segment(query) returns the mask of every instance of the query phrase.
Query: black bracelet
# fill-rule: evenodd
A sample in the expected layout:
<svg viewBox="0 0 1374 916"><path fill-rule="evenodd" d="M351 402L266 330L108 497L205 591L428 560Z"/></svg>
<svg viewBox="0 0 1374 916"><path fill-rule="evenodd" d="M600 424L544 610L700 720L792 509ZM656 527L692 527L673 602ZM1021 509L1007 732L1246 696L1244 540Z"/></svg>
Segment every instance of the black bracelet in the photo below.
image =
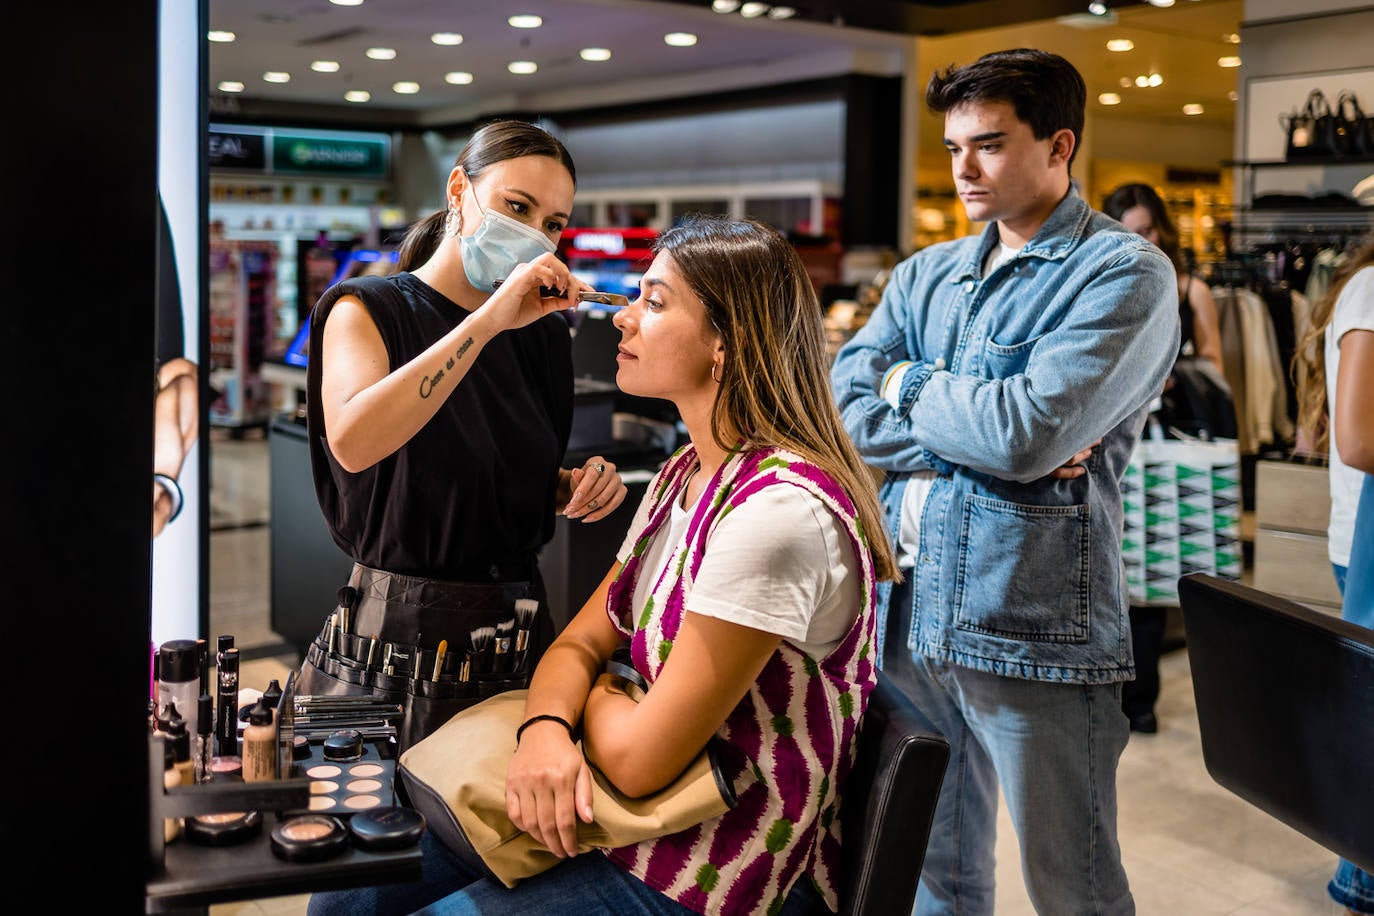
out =
<svg viewBox="0 0 1374 916"><path fill-rule="evenodd" d="M567 729L571 741L576 741L574 726L566 720L559 716L550 714L542 714L531 717L522 723L518 728L516 734L516 746L518 747L522 734L530 725L542 721L552 721L560 724Z"/></svg>

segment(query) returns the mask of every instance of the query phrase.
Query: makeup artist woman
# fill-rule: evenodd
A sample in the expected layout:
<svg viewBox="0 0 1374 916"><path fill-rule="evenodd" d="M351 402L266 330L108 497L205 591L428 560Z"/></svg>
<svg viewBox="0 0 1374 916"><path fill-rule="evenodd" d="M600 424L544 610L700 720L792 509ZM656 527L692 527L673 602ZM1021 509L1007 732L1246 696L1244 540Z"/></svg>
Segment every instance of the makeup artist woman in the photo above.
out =
<svg viewBox="0 0 1374 916"><path fill-rule="evenodd" d="M316 492L332 537L355 562L350 578L357 602L331 631L332 613L298 673L296 694L372 693L401 698L378 687L402 685L408 718L399 729L403 748L444 722L458 707L416 699L433 671L451 672L471 647L473 608L500 608L505 617L517 597L540 599L529 666L552 638L536 556L554 534L556 512L587 523L603 519L621 504L627 491L614 465L600 456L573 470L561 467L572 423L573 382L569 325L561 312L583 287L554 253L573 206L576 170L562 142L534 124L507 119L482 126L460 152L446 184L447 207L414 224L401 245L397 274L342 280L324 293L312 311L307 378L309 447ZM540 297L540 286L565 291L566 298ZM444 640L450 657L436 654Z"/></svg>

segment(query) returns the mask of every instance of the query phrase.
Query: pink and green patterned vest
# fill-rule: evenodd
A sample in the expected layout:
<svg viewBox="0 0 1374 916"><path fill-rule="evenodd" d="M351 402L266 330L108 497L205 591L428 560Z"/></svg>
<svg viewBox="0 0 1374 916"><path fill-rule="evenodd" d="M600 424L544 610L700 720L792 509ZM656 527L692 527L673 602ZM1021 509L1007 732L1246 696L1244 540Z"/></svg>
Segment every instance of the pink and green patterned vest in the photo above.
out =
<svg viewBox="0 0 1374 916"><path fill-rule="evenodd" d="M812 659L784 639L749 691L718 732L726 747L726 774L733 783L738 804L719 817L674 835L606 851L611 859L654 888L698 913L727 916L776 912L796 880L809 874L832 910L838 907L840 855L839 791L854 761L856 730L875 682L875 594L872 558L850 499L824 471L779 448L735 452L709 483L692 512L683 544L676 547L644 608L631 608L637 577L643 572L643 556L653 535L663 528L697 458L690 444L670 458L649 488L648 520L608 596L608 612L618 629L630 640L634 665L651 685L669 655L714 527L727 513L766 486L797 485L816 495L844 523L862 572L860 614L838 647L823 659Z"/></svg>

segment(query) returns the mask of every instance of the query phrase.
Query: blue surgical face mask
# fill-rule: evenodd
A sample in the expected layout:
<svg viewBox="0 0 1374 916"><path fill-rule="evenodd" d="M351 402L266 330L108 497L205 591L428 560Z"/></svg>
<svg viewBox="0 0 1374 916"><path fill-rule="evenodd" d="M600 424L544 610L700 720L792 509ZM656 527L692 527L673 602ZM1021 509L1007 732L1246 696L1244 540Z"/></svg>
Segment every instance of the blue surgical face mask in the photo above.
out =
<svg viewBox="0 0 1374 916"><path fill-rule="evenodd" d="M460 237L460 247L464 269L469 282L478 290L491 291L512 272L518 264L530 262L542 254L554 252L557 246L544 233L513 218L490 210L482 210L473 189L474 202L483 214L482 222L472 234Z"/></svg>

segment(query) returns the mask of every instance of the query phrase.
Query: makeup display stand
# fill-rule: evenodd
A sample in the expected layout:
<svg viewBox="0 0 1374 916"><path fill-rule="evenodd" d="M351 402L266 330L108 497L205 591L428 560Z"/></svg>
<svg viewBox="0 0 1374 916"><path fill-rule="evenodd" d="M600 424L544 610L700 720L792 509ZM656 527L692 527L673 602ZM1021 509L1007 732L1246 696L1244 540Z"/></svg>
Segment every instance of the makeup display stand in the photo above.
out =
<svg viewBox="0 0 1374 916"><path fill-rule="evenodd" d="M318 861L289 861L272 852L271 832L283 820L310 809L312 780L301 775L271 781L210 783L164 789L164 757L161 739L149 735L149 867L145 901L146 914L203 912L210 904L415 880L421 877L421 847L417 844L403 849L376 851L350 846L332 857ZM202 846L183 835L169 844L164 842L165 818L243 811L262 812L260 833L234 845ZM292 676L277 706L281 748L279 773L304 773L304 767L293 765L291 758L294 690ZM377 752L370 747L362 759L370 762Z"/></svg>

